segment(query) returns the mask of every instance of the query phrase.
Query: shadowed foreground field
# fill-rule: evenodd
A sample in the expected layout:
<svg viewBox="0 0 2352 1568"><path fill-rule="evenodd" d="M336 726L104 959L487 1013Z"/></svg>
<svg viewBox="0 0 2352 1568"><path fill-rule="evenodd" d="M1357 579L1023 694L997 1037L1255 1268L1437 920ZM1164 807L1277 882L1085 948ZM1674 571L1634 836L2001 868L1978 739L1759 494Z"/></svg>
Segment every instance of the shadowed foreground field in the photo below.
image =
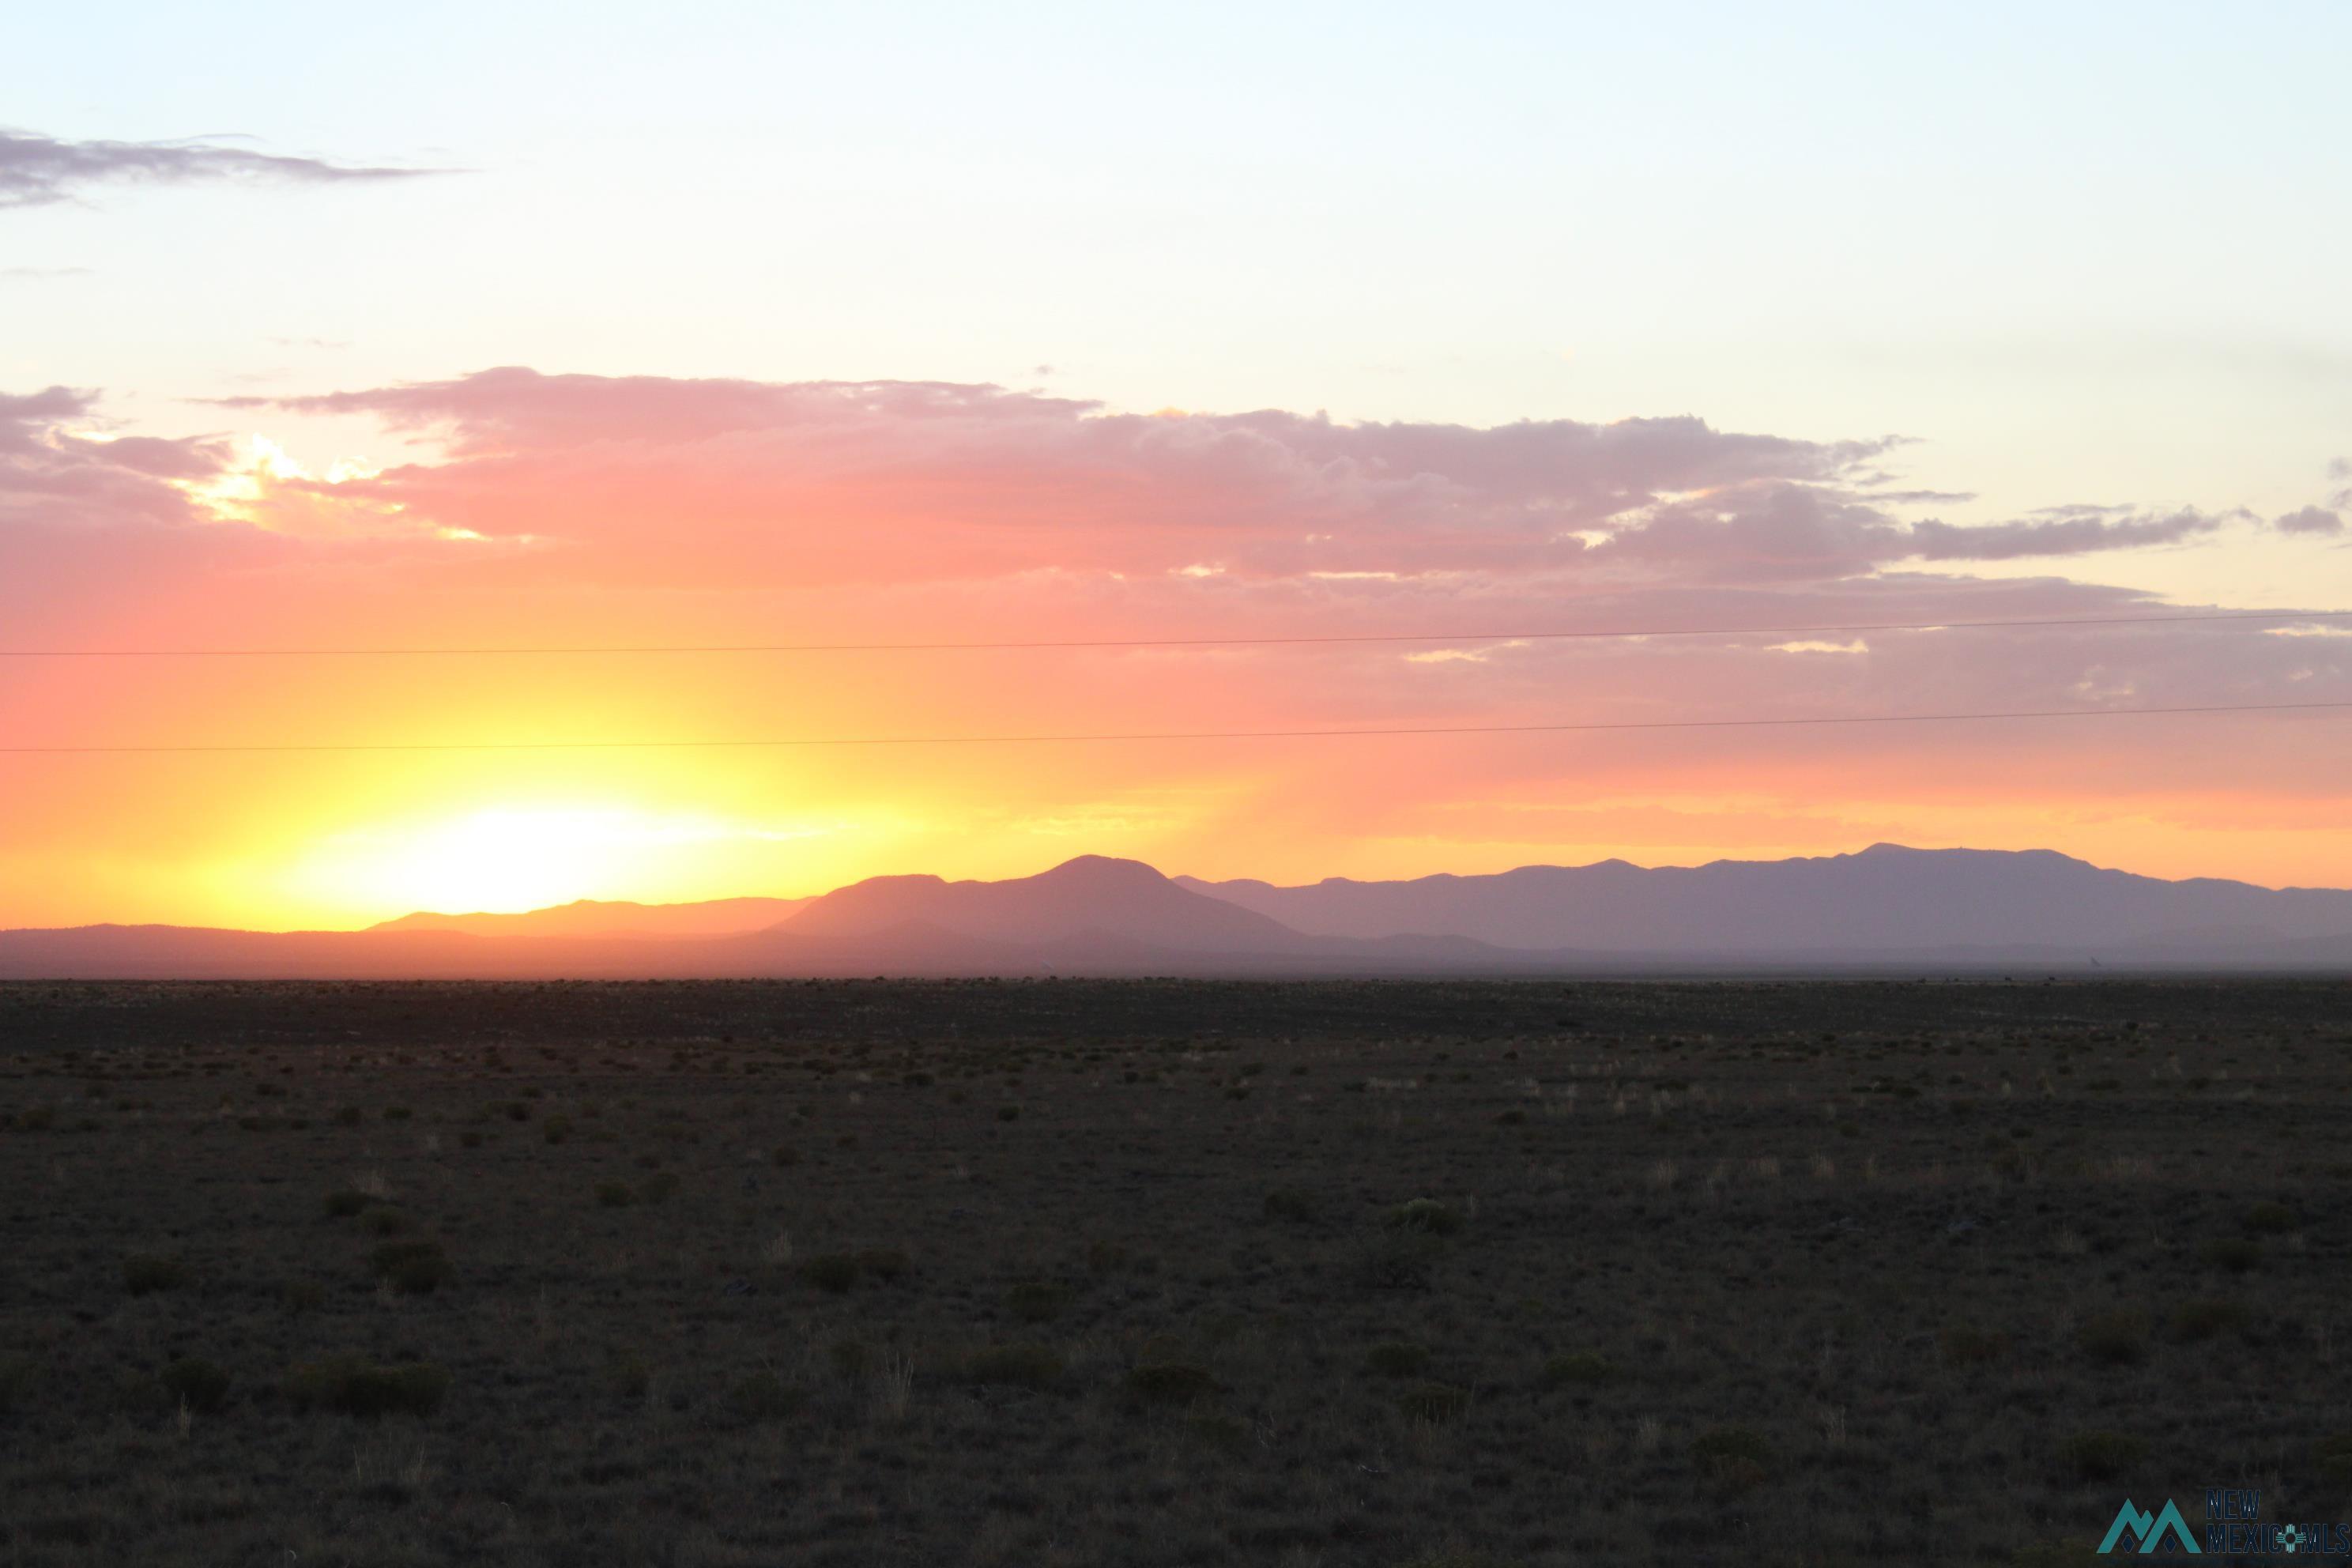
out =
<svg viewBox="0 0 2352 1568"><path fill-rule="evenodd" d="M0 1551L8 1563L1024 1564L2072 1563L2088 1557L2121 1503L2178 1501L2201 1537L2207 1486L2260 1487L2265 1520L2352 1518L2352 1407L2344 1397L2352 1201L2352 987L2336 983L1397 984L1025 982L608 985L26 985L0 988Z"/></svg>

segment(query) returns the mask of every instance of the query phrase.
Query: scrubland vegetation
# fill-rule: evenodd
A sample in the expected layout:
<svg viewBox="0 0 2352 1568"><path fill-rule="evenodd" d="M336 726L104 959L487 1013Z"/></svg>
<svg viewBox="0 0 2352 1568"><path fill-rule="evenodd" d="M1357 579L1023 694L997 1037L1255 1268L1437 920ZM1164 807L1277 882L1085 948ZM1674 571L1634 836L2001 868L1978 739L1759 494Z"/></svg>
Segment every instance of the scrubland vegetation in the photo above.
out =
<svg viewBox="0 0 2352 1568"><path fill-rule="evenodd" d="M2272 1519L2352 1516L2352 1411L2342 1399L2352 1199L2352 987L2332 984L1365 984L1036 982L947 984L0 987L0 1556L14 1563L1076 1564L2060 1563L2085 1561L2120 1503L2259 1486Z"/></svg>

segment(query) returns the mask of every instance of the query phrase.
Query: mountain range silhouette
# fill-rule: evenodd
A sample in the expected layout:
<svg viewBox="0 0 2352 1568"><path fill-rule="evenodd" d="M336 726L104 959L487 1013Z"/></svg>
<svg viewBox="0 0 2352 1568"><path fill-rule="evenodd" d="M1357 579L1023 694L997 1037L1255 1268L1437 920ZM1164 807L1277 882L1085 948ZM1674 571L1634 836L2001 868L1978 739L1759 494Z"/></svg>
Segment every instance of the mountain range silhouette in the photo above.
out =
<svg viewBox="0 0 2352 1568"><path fill-rule="evenodd" d="M2059 970L2352 971L2352 890L2270 889L2210 879L2174 881L2106 869L2051 851L1926 850L1885 844L1831 857L1643 869L1622 861L1372 883L1335 878L1304 887L1168 877L1141 861L1084 855L1034 876L995 881L879 876L807 900L746 898L667 906L586 901L519 914L412 914L363 931L277 932L121 924L0 931L0 978L645 978L1091 973L1368 975Z"/></svg>

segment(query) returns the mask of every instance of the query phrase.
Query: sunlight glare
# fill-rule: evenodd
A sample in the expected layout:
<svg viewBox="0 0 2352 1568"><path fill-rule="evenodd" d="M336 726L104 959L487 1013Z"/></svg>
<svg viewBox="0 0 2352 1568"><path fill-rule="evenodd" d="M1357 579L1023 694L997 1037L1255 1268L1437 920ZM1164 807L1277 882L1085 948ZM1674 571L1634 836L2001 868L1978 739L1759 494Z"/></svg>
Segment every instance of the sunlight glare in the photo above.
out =
<svg viewBox="0 0 2352 1568"><path fill-rule="evenodd" d="M623 805L490 806L468 814L356 829L320 840L293 870L290 890L322 902L388 911L515 912L586 899L661 897L659 890L677 885L690 868L705 868L750 846L815 837L831 831L822 825L765 826Z"/></svg>

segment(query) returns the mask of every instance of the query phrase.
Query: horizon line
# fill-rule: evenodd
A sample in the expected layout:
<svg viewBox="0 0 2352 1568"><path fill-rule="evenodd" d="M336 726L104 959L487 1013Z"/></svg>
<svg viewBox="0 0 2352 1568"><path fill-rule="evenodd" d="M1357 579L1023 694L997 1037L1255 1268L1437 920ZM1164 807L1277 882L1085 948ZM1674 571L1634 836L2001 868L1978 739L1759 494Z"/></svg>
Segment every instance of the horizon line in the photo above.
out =
<svg viewBox="0 0 2352 1568"><path fill-rule="evenodd" d="M100 930L160 930L262 935L362 935L413 919L519 919L590 905L676 910L744 900L810 904L839 891L877 880L928 878L946 885L993 885L1031 879L1088 859L1142 866L1168 883L1197 882L1210 887L1252 881L1280 890L1309 889L1339 881L1364 886L1403 885L1447 877L1461 880L1501 877L1529 870L1580 871L1619 865L1642 872L1696 871L1724 865L1782 866L1802 862L1856 858L1875 850L1895 850L1916 855L2051 856L2100 871L2176 886L2200 882L2227 884L2271 893L2352 892L2352 888L2254 882L2242 878L2209 876L2165 877L2104 864L2044 845L2021 848L1985 848L1961 844L1925 847L1880 838L1855 849L1748 858L1727 854L1688 863L1644 863L1619 854L1582 862L1528 861L1490 871L1433 871L1407 877L1365 878L1332 875L1307 881L1284 882L1256 876L1198 877L1187 872L1171 873L1139 857L1082 850L1034 871L992 878L946 878L931 872L877 871L809 893L738 892L697 899L661 900L592 894L520 909L409 910L355 926L252 927L186 924L167 921L100 920L58 926L0 926L0 935ZM678 940L748 934L772 927L748 927L740 931L698 933Z"/></svg>

